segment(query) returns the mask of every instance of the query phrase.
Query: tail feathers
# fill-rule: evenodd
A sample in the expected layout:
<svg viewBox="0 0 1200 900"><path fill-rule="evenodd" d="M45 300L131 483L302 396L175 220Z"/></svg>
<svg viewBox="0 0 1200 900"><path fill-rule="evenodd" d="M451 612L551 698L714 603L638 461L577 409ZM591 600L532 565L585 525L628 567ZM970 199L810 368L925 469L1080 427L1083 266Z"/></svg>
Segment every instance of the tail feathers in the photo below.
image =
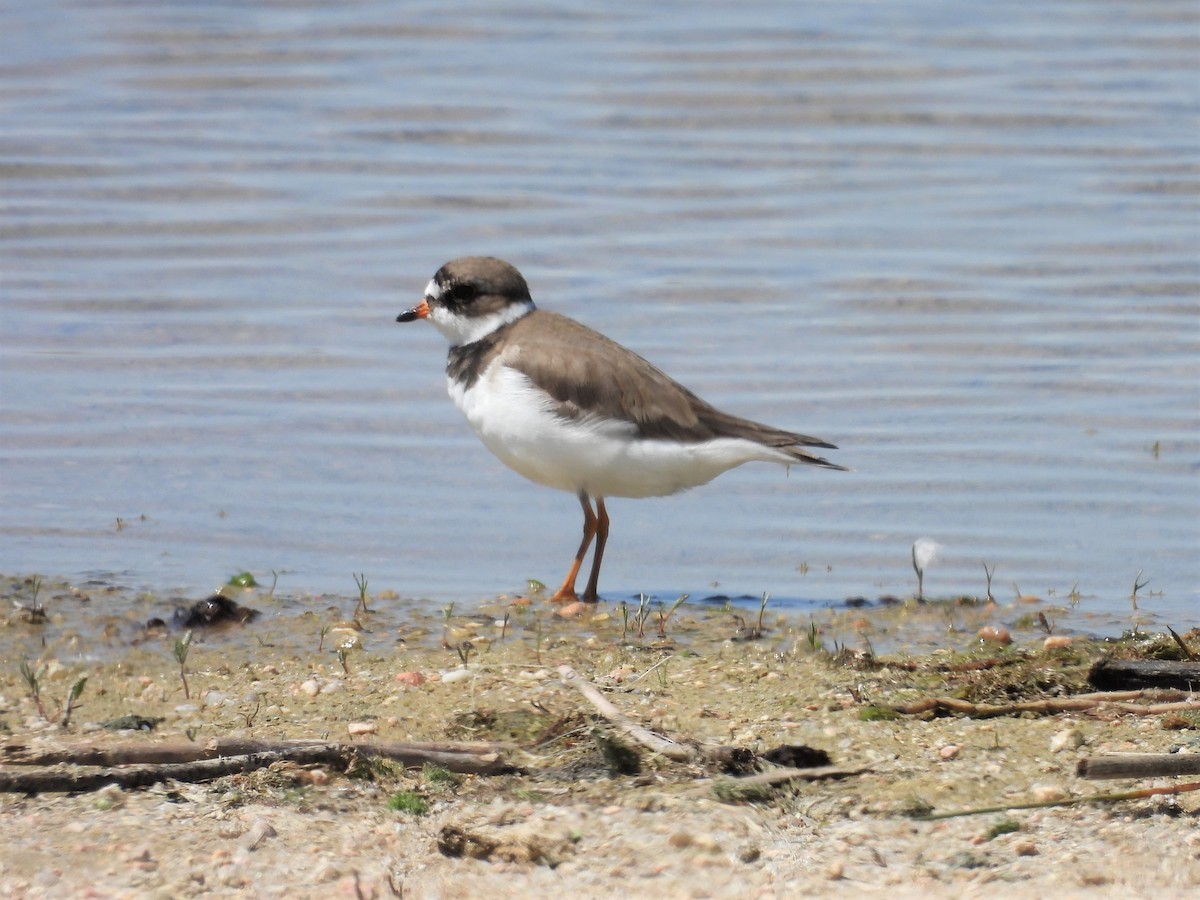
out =
<svg viewBox="0 0 1200 900"><path fill-rule="evenodd" d="M796 446L778 447L795 462L841 471L851 471L846 467L832 462L822 457ZM821 442L815 446L837 449L835 445Z"/></svg>

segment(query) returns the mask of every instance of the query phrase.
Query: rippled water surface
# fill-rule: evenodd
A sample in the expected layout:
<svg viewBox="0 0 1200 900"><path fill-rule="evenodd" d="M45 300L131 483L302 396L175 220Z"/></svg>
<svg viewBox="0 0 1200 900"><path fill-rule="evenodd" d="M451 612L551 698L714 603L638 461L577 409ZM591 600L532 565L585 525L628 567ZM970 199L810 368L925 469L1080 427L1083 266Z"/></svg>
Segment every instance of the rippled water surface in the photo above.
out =
<svg viewBox="0 0 1200 900"><path fill-rule="evenodd" d="M677 498L610 503L614 523L602 585L612 597L637 592L762 593L813 603L915 590L909 547L922 536L943 546L925 574L928 594L983 593L983 563L995 567L995 591L1075 598L1096 610L1125 610L1139 570L1141 606L1177 626L1200 621L1200 173L1196 6L1184 2L812 4L398 4L379 2L47 2L0 11L0 568L201 591L246 568L291 590L355 592L351 575L441 604L560 579L578 538L577 502L509 473L480 446L443 392L444 343L431 327L394 324L442 261L471 252L504 256L521 267L541 305L575 316L641 352L721 408L835 441L851 474L748 466Z"/></svg>

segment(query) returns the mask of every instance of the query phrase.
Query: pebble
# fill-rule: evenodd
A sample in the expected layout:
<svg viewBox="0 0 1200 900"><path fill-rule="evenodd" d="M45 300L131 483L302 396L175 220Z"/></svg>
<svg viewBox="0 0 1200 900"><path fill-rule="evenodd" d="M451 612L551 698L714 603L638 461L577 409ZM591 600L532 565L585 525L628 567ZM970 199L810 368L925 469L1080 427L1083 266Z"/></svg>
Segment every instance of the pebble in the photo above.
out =
<svg viewBox="0 0 1200 900"><path fill-rule="evenodd" d="M253 851L266 839L277 835L276 829L263 817L256 817L239 841L239 845L243 850Z"/></svg>
<svg viewBox="0 0 1200 900"><path fill-rule="evenodd" d="M373 722L354 722L348 724L347 729L348 733L352 736L356 736L376 733L378 728L377 723Z"/></svg>
<svg viewBox="0 0 1200 900"><path fill-rule="evenodd" d="M400 672L393 677L395 681L401 684L415 687L424 684L427 680L426 676L420 672L416 671Z"/></svg>
<svg viewBox="0 0 1200 900"><path fill-rule="evenodd" d="M300 684L300 690L311 697L317 696L320 691L320 686L315 679L308 679Z"/></svg>
<svg viewBox="0 0 1200 900"><path fill-rule="evenodd" d="M960 746L953 744L943 746L939 749L938 754L941 759L946 760L955 759L959 754L961 749Z"/></svg>
<svg viewBox="0 0 1200 900"><path fill-rule="evenodd" d="M1070 646L1072 642L1072 638L1065 635L1052 635L1045 638L1043 645L1044 649L1061 649Z"/></svg>
<svg viewBox="0 0 1200 900"><path fill-rule="evenodd" d="M464 680L470 677L472 673L470 669L464 667L461 667L442 673L441 680L445 683L452 683Z"/></svg>
<svg viewBox="0 0 1200 900"><path fill-rule="evenodd" d="M1030 792L1035 802L1052 802L1067 799L1068 795L1067 791L1058 786L1052 785L1034 785Z"/></svg>
<svg viewBox="0 0 1200 900"><path fill-rule="evenodd" d="M555 614L560 617L565 618L572 618L581 616L589 609L589 605L581 601L575 601L564 605L557 610Z"/></svg>
<svg viewBox="0 0 1200 900"><path fill-rule="evenodd" d="M1054 753L1059 753L1068 750L1076 749L1084 744L1084 737L1082 733L1079 729L1072 727L1063 730L1053 735L1050 741L1050 750Z"/></svg>
<svg viewBox="0 0 1200 900"><path fill-rule="evenodd" d="M1013 640L1010 632L1005 628L1001 626L995 626L989 625L979 629L976 636L980 641L985 641L997 643L1005 645L1011 644Z"/></svg>

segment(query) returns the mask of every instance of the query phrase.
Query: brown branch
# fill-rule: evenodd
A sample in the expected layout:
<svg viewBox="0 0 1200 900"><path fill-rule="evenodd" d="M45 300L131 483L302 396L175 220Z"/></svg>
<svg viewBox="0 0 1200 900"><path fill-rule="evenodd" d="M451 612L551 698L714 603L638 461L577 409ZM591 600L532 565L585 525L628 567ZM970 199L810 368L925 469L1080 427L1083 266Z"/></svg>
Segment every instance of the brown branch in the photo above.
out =
<svg viewBox="0 0 1200 900"><path fill-rule="evenodd" d="M607 700L595 686L585 680L569 665L559 665L558 671L564 682L580 692L607 719L638 743L672 760L685 762L695 760L699 754L695 749L675 742L654 733L634 722Z"/></svg>
<svg viewBox="0 0 1200 900"><path fill-rule="evenodd" d="M125 788L141 787L167 780L198 782L251 771L284 761L302 765L321 764L348 765L354 757L380 757L390 759L410 768L430 763L463 774L502 774L517 771L496 752L456 752L446 748L456 745L417 745L394 742L352 744L313 741L275 742L241 741L215 741L207 745L162 745L142 747L82 748L9 756L6 747L6 762L40 766L51 760L104 767L90 770L40 768L21 772L0 772L0 792L43 792L95 790L113 783ZM259 748L246 753L247 745ZM140 765L126 765L136 759Z"/></svg>
<svg viewBox="0 0 1200 900"><path fill-rule="evenodd" d="M1190 753L1158 754L1148 753L1144 754L1115 754L1080 760L1077 765L1077 777L1089 779L1145 778L1200 774L1200 753Z"/></svg>
<svg viewBox="0 0 1200 900"><path fill-rule="evenodd" d="M329 754L293 751L289 753L268 753L236 756L185 763L137 766L96 770L52 769L37 769L15 773L0 772L0 791L33 793L87 791L96 790L111 784L126 788L144 787L166 780L190 782L206 781L234 774L242 774L285 760L300 763L330 762Z"/></svg>
<svg viewBox="0 0 1200 900"><path fill-rule="evenodd" d="M78 746L46 750L32 750L16 743L0 748L0 762L12 765L47 765L66 764L100 766L115 766L137 764L167 764L271 752L288 752L315 749L332 753L353 752L363 757L384 757L408 766L419 766L427 762L450 768L446 763L470 765L470 760L512 749L510 745L492 742L406 742L370 741L346 743L307 739L279 741L216 738L203 743L189 742L117 745L108 747Z"/></svg>
<svg viewBox="0 0 1200 900"><path fill-rule="evenodd" d="M1095 795L1057 800L1005 805L940 813L916 815L914 819L920 821L931 821L964 816L1020 810L1080 805L1085 803L1122 801L1162 795L1173 795L1200 790L1200 782L1167 787L1144 789L1105 795Z"/></svg>
<svg viewBox="0 0 1200 900"><path fill-rule="evenodd" d="M976 718L986 718L1030 712L1048 714L1108 708L1118 712L1141 715L1150 715L1200 709L1200 700L1186 699L1195 695L1183 691L1141 690L1085 694L1067 698L1030 701L999 705L977 704L955 698L944 697L929 698L892 707L897 713L914 715L932 712L948 712ZM1166 702L1143 704L1127 702L1136 700L1157 700Z"/></svg>

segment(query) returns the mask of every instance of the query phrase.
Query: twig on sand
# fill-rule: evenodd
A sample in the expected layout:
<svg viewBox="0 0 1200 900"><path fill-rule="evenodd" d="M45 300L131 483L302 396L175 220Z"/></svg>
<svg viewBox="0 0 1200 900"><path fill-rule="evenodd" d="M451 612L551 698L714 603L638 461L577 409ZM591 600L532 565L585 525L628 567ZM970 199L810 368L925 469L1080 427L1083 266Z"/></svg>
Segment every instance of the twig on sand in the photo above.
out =
<svg viewBox="0 0 1200 900"><path fill-rule="evenodd" d="M1139 690L1094 693L1078 695L1074 697L1021 702L998 705L977 704L951 697L933 697L893 707L896 712L908 715L941 712L963 715L973 718L986 718L1019 714L1027 712L1049 714L1101 709L1126 714L1151 715L1200 709L1200 702L1190 692L1170 690ZM1157 702L1143 703L1132 702L1137 700Z"/></svg>
<svg viewBox="0 0 1200 900"><path fill-rule="evenodd" d="M1141 754L1114 754L1083 759L1078 762L1076 774L1082 778L1097 780L1104 779L1165 777L1200 774L1200 753L1145 753Z"/></svg>
<svg viewBox="0 0 1200 900"><path fill-rule="evenodd" d="M1200 781L1168 787L1146 789L1110 794L1092 795L1067 799L1004 805L940 813L920 814L912 816L916 821L931 821L957 817L1019 810L1069 806L1098 802L1114 802L1146 798L1158 795L1173 795L1200 790Z"/></svg>
<svg viewBox="0 0 1200 900"><path fill-rule="evenodd" d="M686 762L696 760L701 755L695 748L680 744L652 732L634 722L607 700L596 687L584 679L569 665L559 665L558 671L564 682L580 692L607 719L638 743L674 761Z"/></svg>
<svg viewBox="0 0 1200 900"><path fill-rule="evenodd" d="M197 782L255 770L283 761L299 764L347 764L354 758L387 758L409 768L432 764L454 772L472 774L502 774L517 771L500 756L506 745L494 744L374 742L346 743L319 741L258 741L221 739L202 744L129 745L106 748L82 747L50 751L30 751L18 746L5 747L0 758L7 765L48 766L66 764L96 767L100 770L41 769L22 772L0 772L0 791L29 793L94 790L112 783L128 788L145 786L164 780Z"/></svg>

